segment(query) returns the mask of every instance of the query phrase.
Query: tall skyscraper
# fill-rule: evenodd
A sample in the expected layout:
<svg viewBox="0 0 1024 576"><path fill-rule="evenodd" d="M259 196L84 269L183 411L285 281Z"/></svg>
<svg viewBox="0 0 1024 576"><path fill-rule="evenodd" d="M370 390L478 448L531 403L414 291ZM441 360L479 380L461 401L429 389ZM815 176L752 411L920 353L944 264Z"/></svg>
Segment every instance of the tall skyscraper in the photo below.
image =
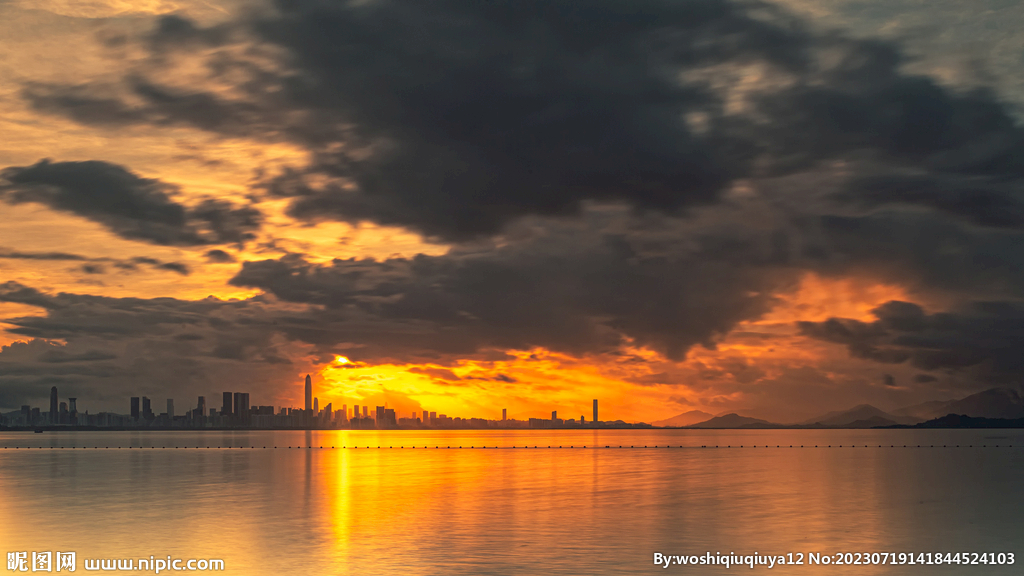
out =
<svg viewBox="0 0 1024 576"><path fill-rule="evenodd" d="M314 396L313 403L313 411L314 415L320 414L319 413L319 409L318 398Z"/></svg>
<svg viewBox="0 0 1024 576"><path fill-rule="evenodd" d="M598 400L594 398L593 403L593 416L592 421L596 424L598 421Z"/></svg>
<svg viewBox="0 0 1024 576"><path fill-rule="evenodd" d="M166 404L167 402L167 408L166 412L170 421L173 421L174 417L174 406L173 399L167 399Z"/></svg>
<svg viewBox="0 0 1024 576"><path fill-rule="evenodd" d="M230 416L233 412L233 396L231 392L222 392L222 403L221 416Z"/></svg>
<svg viewBox="0 0 1024 576"><path fill-rule="evenodd" d="M310 414L312 410L312 389L311 376L307 373L305 380L305 409L307 414Z"/></svg>
<svg viewBox="0 0 1024 576"><path fill-rule="evenodd" d="M145 420L149 421L153 420L154 416L151 406L151 400L147 397L142 397L142 416Z"/></svg>
<svg viewBox="0 0 1024 576"><path fill-rule="evenodd" d="M130 412L132 420L137 422L140 418L140 397L131 397L131 412Z"/></svg>
<svg viewBox="0 0 1024 576"><path fill-rule="evenodd" d="M59 413L58 394L56 386L52 386L50 393L50 411L49 416L51 425L59 423Z"/></svg>
<svg viewBox="0 0 1024 576"><path fill-rule="evenodd" d="M248 425L250 422L250 417L251 413L250 408L250 398L249 393L238 393L238 407L236 411L235 416L241 424Z"/></svg>
<svg viewBox="0 0 1024 576"><path fill-rule="evenodd" d="M242 393L236 392L233 395L232 413L235 417L239 417L242 415L242 411L240 410L241 394Z"/></svg>
<svg viewBox="0 0 1024 576"><path fill-rule="evenodd" d="M507 420L507 409L502 408L502 419L503 421Z"/></svg>
<svg viewBox="0 0 1024 576"><path fill-rule="evenodd" d="M551 416L551 420L557 420L557 411L552 411Z"/></svg>
<svg viewBox="0 0 1024 576"><path fill-rule="evenodd" d="M365 405L363 407L363 418L368 418L369 416L368 407L369 406Z"/></svg>
<svg viewBox="0 0 1024 576"><path fill-rule="evenodd" d="M425 424L429 423L429 415L428 411L423 410L425 411L422 411L422 423Z"/></svg>
<svg viewBox="0 0 1024 576"><path fill-rule="evenodd" d="M77 398L68 398L69 404L69 423L73 425L77 425L77 409L76 402Z"/></svg>
<svg viewBox="0 0 1024 576"><path fill-rule="evenodd" d="M203 417L206 415L206 401L204 396L198 396L197 410L198 416Z"/></svg>

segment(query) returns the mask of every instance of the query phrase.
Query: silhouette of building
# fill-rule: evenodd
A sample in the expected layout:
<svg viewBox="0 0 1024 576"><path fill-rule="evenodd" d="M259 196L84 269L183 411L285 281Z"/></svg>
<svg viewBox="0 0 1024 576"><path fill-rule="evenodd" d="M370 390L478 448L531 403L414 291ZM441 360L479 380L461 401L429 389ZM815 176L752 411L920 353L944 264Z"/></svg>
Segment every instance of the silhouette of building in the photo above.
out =
<svg viewBox="0 0 1024 576"><path fill-rule="evenodd" d="M77 409L76 402L77 398L69 398L69 423L73 425L77 425L78 421L77 414Z"/></svg>
<svg viewBox="0 0 1024 576"><path fill-rule="evenodd" d="M239 423L243 425L248 425L251 421L250 417L251 413L250 408L250 397L249 393L241 393L239 399L239 409L235 416L239 419Z"/></svg>
<svg viewBox="0 0 1024 576"><path fill-rule="evenodd" d="M233 412L233 397L231 392L222 392L222 403L221 416L230 416Z"/></svg>
<svg viewBox="0 0 1024 576"><path fill-rule="evenodd" d="M377 428L382 429L397 428L397 419L394 409L387 408L383 406L376 406L375 419Z"/></svg>
<svg viewBox="0 0 1024 576"><path fill-rule="evenodd" d="M173 399L167 399L166 403L167 405L167 410L166 410L168 418L172 422L174 418L174 406Z"/></svg>
<svg viewBox="0 0 1024 576"><path fill-rule="evenodd" d="M140 421L140 397L131 397L131 410L130 414L133 421Z"/></svg>
<svg viewBox="0 0 1024 576"><path fill-rule="evenodd" d="M599 421L598 414L598 400L594 398L593 403L593 411L592 420L595 424Z"/></svg>
<svg viewBox="0 0 1024 576"><path fill-rule="evenodd" d="M558 419L557 416L557 411L552 411L551 416L551 420L554 421Z"/></svg>
<svg viewBox="0 0 1024 576"><path fill-rule="evenodd" d="M314 396L313 403L313 412L314 416L319 414L319 409L318 398Z"/></svg>
<svg viewBox="0 0 1024 576"><path fill-rule="evenodd" d="M151 400L147 397L142 397L142 418L148 421L152 421L155 417L151 407Z"/></svg>
<svg viewBox="0 0 1024 576"><path fill-rule="evenodd" d="M199 396L198 398L197 407L196 411L197 417L201 418L205 417L206 411L206 401L204 396Z"/></svg>
<svg viewBox="0 0 1024 576"><path fill-rule="evenodd" d="M502 408L502 419L503 421L507 420L507 409Z"/></svg>
<svg viewBox="0 0 1024 576"><path fill-rule="evenodd" d="M310 414L312 410L312 389L311 376L307 373L305 380L305 409L307 414Z"/></svg>
<svg viewBox="0 0 1024 576"><path fill-rule="evenodd" d="M58 394L56 386L52 386L50 393L50 401L49 418L51 424L59 424L59 411Z"/></svg>

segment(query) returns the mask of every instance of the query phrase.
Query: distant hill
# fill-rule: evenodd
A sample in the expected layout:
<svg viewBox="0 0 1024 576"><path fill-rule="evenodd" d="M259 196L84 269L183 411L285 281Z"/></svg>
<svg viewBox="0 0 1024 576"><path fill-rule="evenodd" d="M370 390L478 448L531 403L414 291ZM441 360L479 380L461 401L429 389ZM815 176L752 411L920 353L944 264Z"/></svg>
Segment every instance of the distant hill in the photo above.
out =
<svg viewBox="0 0 1024 576"><path fill-rule="evenodd" d="M876 422L886 421L896 424L915 424L923 419L905 416L900 416L888 413L868 404L863 404L847 410L831 412L804 422L803 425L818 425L830 427L871 427L869 426L851 426L854 423L877 421Z"/></svg>
<svg viewBox="0 0 1024 576"><path fill-rule="evenodd" d="M845 428L863 428L886 427L898 424L892 420L879 416L875 416L867 419L853 421L842 426Z"/></svg>
<svg viewBox="0 0 1024 576"><path fill-rule="evenodd" d="M652 422L652 425L656 426L679 427L689 426L698 423L706 421L713 417L711 414L697 410L692 410L677 415L667 419Z"/></svg>
<svg viewBox="0 0 1024 576"><path fill-rule="evenodd" d="M951 403L944 407L945 414L956 414L979 418L1002 419L1013 419L1024 418L1024 401L1016 390L1005 388L996 388L981 392Z"/></svg>
<svg viewBox="0 0 1024 576"><path fill-rule="evenodd" d="M929 402L893 411L896 415L916 416L921 419L927 420L939 418L950 414L965 415L978 418L1011 419L1024 418L1024 398L1015 390L1007 388L993 388L957 400Z"/></svg>
<svg viewBox="0 0 1024 576"><path fill-rule="evenodd" d="M886 426L890 428L1024 428L1024 418L1009 419L997 418L969 417L971 416L952 414L917 424L913 426Z"/></svg>
<svg viewBox="0 0 1024 576"><path fill-rule="evenodd" d="M715 417L708 420L688 426L690 428L737 428L760 427L777 427L778 425L763 420L747 417L740 416L734 413Z"/></svg>

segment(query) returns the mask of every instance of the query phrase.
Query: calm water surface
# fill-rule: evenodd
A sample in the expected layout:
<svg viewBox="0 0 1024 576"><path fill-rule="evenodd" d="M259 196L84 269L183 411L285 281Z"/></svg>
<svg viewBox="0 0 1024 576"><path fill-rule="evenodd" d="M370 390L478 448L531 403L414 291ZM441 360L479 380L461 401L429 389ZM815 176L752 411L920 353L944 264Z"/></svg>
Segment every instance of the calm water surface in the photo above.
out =
<svg viewBox="0 0 1024 576"><path fill-rule="evenodd" d="M783 555L792 552L1015 552L1015 566L757 566L758 574L1024 574L1024 430L773 430L769 431L583 430L418 432L318 431L0 433L0 520L0 552L70 550L82 558L223 558L229 575L510 574L725 574L750 568L653 566L653 553L680 554L726 553Z"/></svg>

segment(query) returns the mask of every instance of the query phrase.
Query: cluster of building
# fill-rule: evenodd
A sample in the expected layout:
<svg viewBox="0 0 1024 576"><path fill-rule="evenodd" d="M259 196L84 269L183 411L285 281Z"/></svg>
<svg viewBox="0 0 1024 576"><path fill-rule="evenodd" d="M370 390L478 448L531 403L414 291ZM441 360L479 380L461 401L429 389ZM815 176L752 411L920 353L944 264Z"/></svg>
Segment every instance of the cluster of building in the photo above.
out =
<svg viewBox="0 0 1024 576"><path fill-rule="evenodd" d="M207 407L206 396L199 396L196 407L176 415L173 399L166 399L166 411L158 414L153 412L151 399L147 397L131 397L129 414L77 412L76 398L68 398L68 402L59 402L57 388L51 388L49 413L25 404L20 411L0 416L0 427L58 427L63 426L109 428L182 428L331 429L404 429L437 428L441 429L494 428L638 427L621 421L601 422L598 418L598 401L593 399L593 416L589 422L581 415L579 420L558 418L555 410L550 420L532 418L526 421L507 418L507 410L503 408L501 420L453 417L428 411L411 412L409 417L399 417L394 409L385 406L343 405L335 410L332 402L320 409L319 399L313 396L311 377L307 375L305 381L305 406L301 409L267 405L251 406L248 392L222 392L221 408Z"/></svg>

